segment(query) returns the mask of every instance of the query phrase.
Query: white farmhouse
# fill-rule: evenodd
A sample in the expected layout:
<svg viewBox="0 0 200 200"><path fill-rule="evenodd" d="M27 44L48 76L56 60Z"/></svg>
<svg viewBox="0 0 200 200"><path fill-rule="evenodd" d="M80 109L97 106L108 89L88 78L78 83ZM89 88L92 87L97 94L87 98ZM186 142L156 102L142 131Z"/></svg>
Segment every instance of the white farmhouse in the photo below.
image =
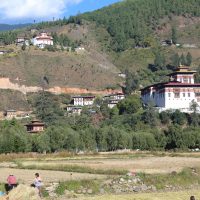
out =
<svg viewBox="0 0 200 200"><path fill-rule="evenodd" d="M95 96L74 96L73 99L73 104L76 106L89 106L93 105L95 98Z"/></svg>
<svg viewBox="0 0 200 200"><path fill-rule="evenodd" d="M180 66L172 73L167 76L171 77L169 82L155 84L147 87L141 90L141 97L144 104L147 104L151 102L160 110L158 111L169 110L175 110L177 109L183 112L191 112L190 105L191 107L192 102L196 102L200 107L200 84L194 82L194 75L196 72L189 69L189 67L184 66Z"/></svg>
<svg viewBox="0 0 200 200"><path fill-rule="evenodd" d="M43 48L47 45L53 45L53 37L49 36L46 32L43 32L38 35L40 36L36 36L36 37L32 39L32 42L34 46L39 46L37 47Z"/></svg>
<svg viewBox="0 0 200 200"><path fill-rule="evenodd" d="M108 107L112 109L114 107L122 100L125 99L125 94L121 93L114 93L116 94L111 94L103 97L103 100L106 101L107 99L108 103Z"/></svg>

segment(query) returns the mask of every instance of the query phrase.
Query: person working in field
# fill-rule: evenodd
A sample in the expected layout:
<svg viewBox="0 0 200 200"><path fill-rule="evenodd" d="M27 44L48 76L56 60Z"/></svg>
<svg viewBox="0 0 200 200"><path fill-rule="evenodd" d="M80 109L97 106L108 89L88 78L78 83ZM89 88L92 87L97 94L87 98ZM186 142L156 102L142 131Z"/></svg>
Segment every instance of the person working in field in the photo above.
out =
<svg viewBox="0 0 200 200"><path fill-rule="evenodd" d="M15 176L13 175L9 175L7 179L7 184L5 184L5 188L7 192L11 191L13 188L17 187L17 180Z"/></svg>
<svg viewBox="0 0 200 200"><path fill-rule="evenodd" d="M42 180L39 174L40 173L35 173L35 177L34 182L31 186L32 186L38 189L39 196L41 197L41 190L42 184Z"/></svg>

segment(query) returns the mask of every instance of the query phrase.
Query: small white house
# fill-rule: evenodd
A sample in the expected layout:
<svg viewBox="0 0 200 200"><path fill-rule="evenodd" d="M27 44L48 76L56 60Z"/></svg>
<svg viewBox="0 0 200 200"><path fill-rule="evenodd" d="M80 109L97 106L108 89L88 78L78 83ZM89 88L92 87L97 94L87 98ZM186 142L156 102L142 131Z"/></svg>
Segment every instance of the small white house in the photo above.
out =
<svg viewBox="0 0 200 200"><path fill-rule="evenodd" d="M108 107L112 109L112 108L118 104L121 100L125 99L125 95L122 93L114 93L116 94L112 94L104 96L103 99L105 102L107 99L108 103Z"/></svg>
<svg viewBox="0 0 200 200"><path fill-rule="evenodd" d="M95 98L95 96L74 96L73 99L73 105L78 106L89 106L93 105Z"/></svg>
<svg viewBox="0 0 200 200"><path fill-rule="evenodd" d="M38 35L40 36L36 36L36 37L32 39L32 42L34 46L38 46L39 48L43 48L47 45L53 45L53 37L48 35L46 32L43 32Z"/></svg>
<svg viewBox="0 0 200 200"><path fill-rule="evenodd" d="M78 106L70 105L69 104L66 108L67 113L70 115L81 115L82 109L82 107Z"/></svg>

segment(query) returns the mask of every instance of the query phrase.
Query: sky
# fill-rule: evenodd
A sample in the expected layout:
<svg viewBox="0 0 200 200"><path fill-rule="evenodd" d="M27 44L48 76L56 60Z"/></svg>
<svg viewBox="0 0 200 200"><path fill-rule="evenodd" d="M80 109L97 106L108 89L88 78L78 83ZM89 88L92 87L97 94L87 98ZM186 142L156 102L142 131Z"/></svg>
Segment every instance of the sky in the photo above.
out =
<svg viewBox="0 0 200 200"><path fill-rule="evenodd" d="M68 17L72 15L76 15L78 12L83 13L88 11L92 11L117 2L122 1L120 0L0 0L0 24L3 23L13 24L24 23L33 23L34 19L37 22L43 21L52 20L54 16L55 19L62 18L65 16Z"/></svg>

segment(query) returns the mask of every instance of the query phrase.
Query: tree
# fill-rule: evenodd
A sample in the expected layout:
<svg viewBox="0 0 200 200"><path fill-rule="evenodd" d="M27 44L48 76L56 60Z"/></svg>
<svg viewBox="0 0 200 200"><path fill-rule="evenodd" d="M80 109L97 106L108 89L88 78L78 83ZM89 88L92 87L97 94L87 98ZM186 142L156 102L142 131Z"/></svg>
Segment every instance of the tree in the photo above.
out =
<svg viewBox="0 0 200 200"><path fill-rule="evenodd" d="M186 120L186 118L185 114L181 112L178 110L177 110L173 113L172 114L172 120L174 124L182 125L185 124Z"/></svg>
<svg viewBox="0 0 200 200"><path fill-rule="evenodd" d="M125 75L126 73L126 79L124 91L125 94L129 95L138 88L139 82L138 78L136 74L132 74L130 71L126 70Z"/></svg>
<svg viewBox="0 0 200 200"><path fill-rule="evenodd" d="M155 70L157 70L155 71L160 70L165 68L165 59L164 55L159 52L156 52L154 62Z"/></svg>
<svg viewBox="0 0 200 200"><path fill-rule="evenodd" d="M55 123L58 120L64 115L63 112L60 107L58 97L48 92L39 92L34 102L34 106L36 110L35 112L37 117L46 123L47 125Z"/></svg>
<svg viewBox="0 0 200 200"><path fill-rule="evenodd" d="M162 124L169 124L170 120L170 114L167 112L164 111L160 113L159 116Z"/></svg>
<svg viewBox="0 0 200 200"><path fill-rule="evenodd" d="M158 113L155 109L155 108L151 102L150 102L145 109L145 110L142 116L142 120L147 124L151 125L152 126L156 126L158 122Z"/></svg>
<svg viewBox="0 0 200 200"><path fill-rule="evenodd" d="M197 113L198 109L199 111L199 107L198 103L193 100L192 101L190 105L190 109L192 112L190 115L190 119L189 120L190 124L196 127L199 125L199 115Z"/></svg>
<svg viewBox="0 0 200 200"><path fill-rule="evenodd" d="M156 141L152 133L144 132L137 132L133 133L132 141L133 145L133 149L148 150L154 150L152 149L156 148Z"/></svg>
<svg viewBox="0 0 200 200"><path fill-rule="evenodd" d="M177 31L175 27L173 25L172 30L172 35L171 36L173 44L176 44L177 42Z"/></svg>
<svg viewBox="0 0 200 200"><path fill-rule="evenodd" d="M172 63L172 65L176 67L178 67L180 64L180 59L178 53L176 53L171 57Z"/></svg>
<svg viewBox="0 0 200 200"><path fill-rule="evenodd" d="M24 52L26 49L26 44L24 42L21 48Z"/></svg>
<svg viewBox="0 0 200 200"><path fill-rule="evenodd" d="M190 52L188 52L186 58L186 65L189 66L192 64L192 54L191 56Z"/></svg>
<svg viewBox="0 0 200 200"><path fill-rule="evenodd" d="M123 100L118 103L118 107L120 115L121 114L125 114L123 113L129 114L138 112L138 111L142 106L141 101L139 97L140 96L134 95L130 95L132 96L129 96Z"/></svg>
<svg viewBox="0 0 200 200"><path fill-rule="evenodd" d="M184 55L183 54L181 55L179 61L180 59L180 64L184 65L188 64L186 63L186 59Z"/></svg>

